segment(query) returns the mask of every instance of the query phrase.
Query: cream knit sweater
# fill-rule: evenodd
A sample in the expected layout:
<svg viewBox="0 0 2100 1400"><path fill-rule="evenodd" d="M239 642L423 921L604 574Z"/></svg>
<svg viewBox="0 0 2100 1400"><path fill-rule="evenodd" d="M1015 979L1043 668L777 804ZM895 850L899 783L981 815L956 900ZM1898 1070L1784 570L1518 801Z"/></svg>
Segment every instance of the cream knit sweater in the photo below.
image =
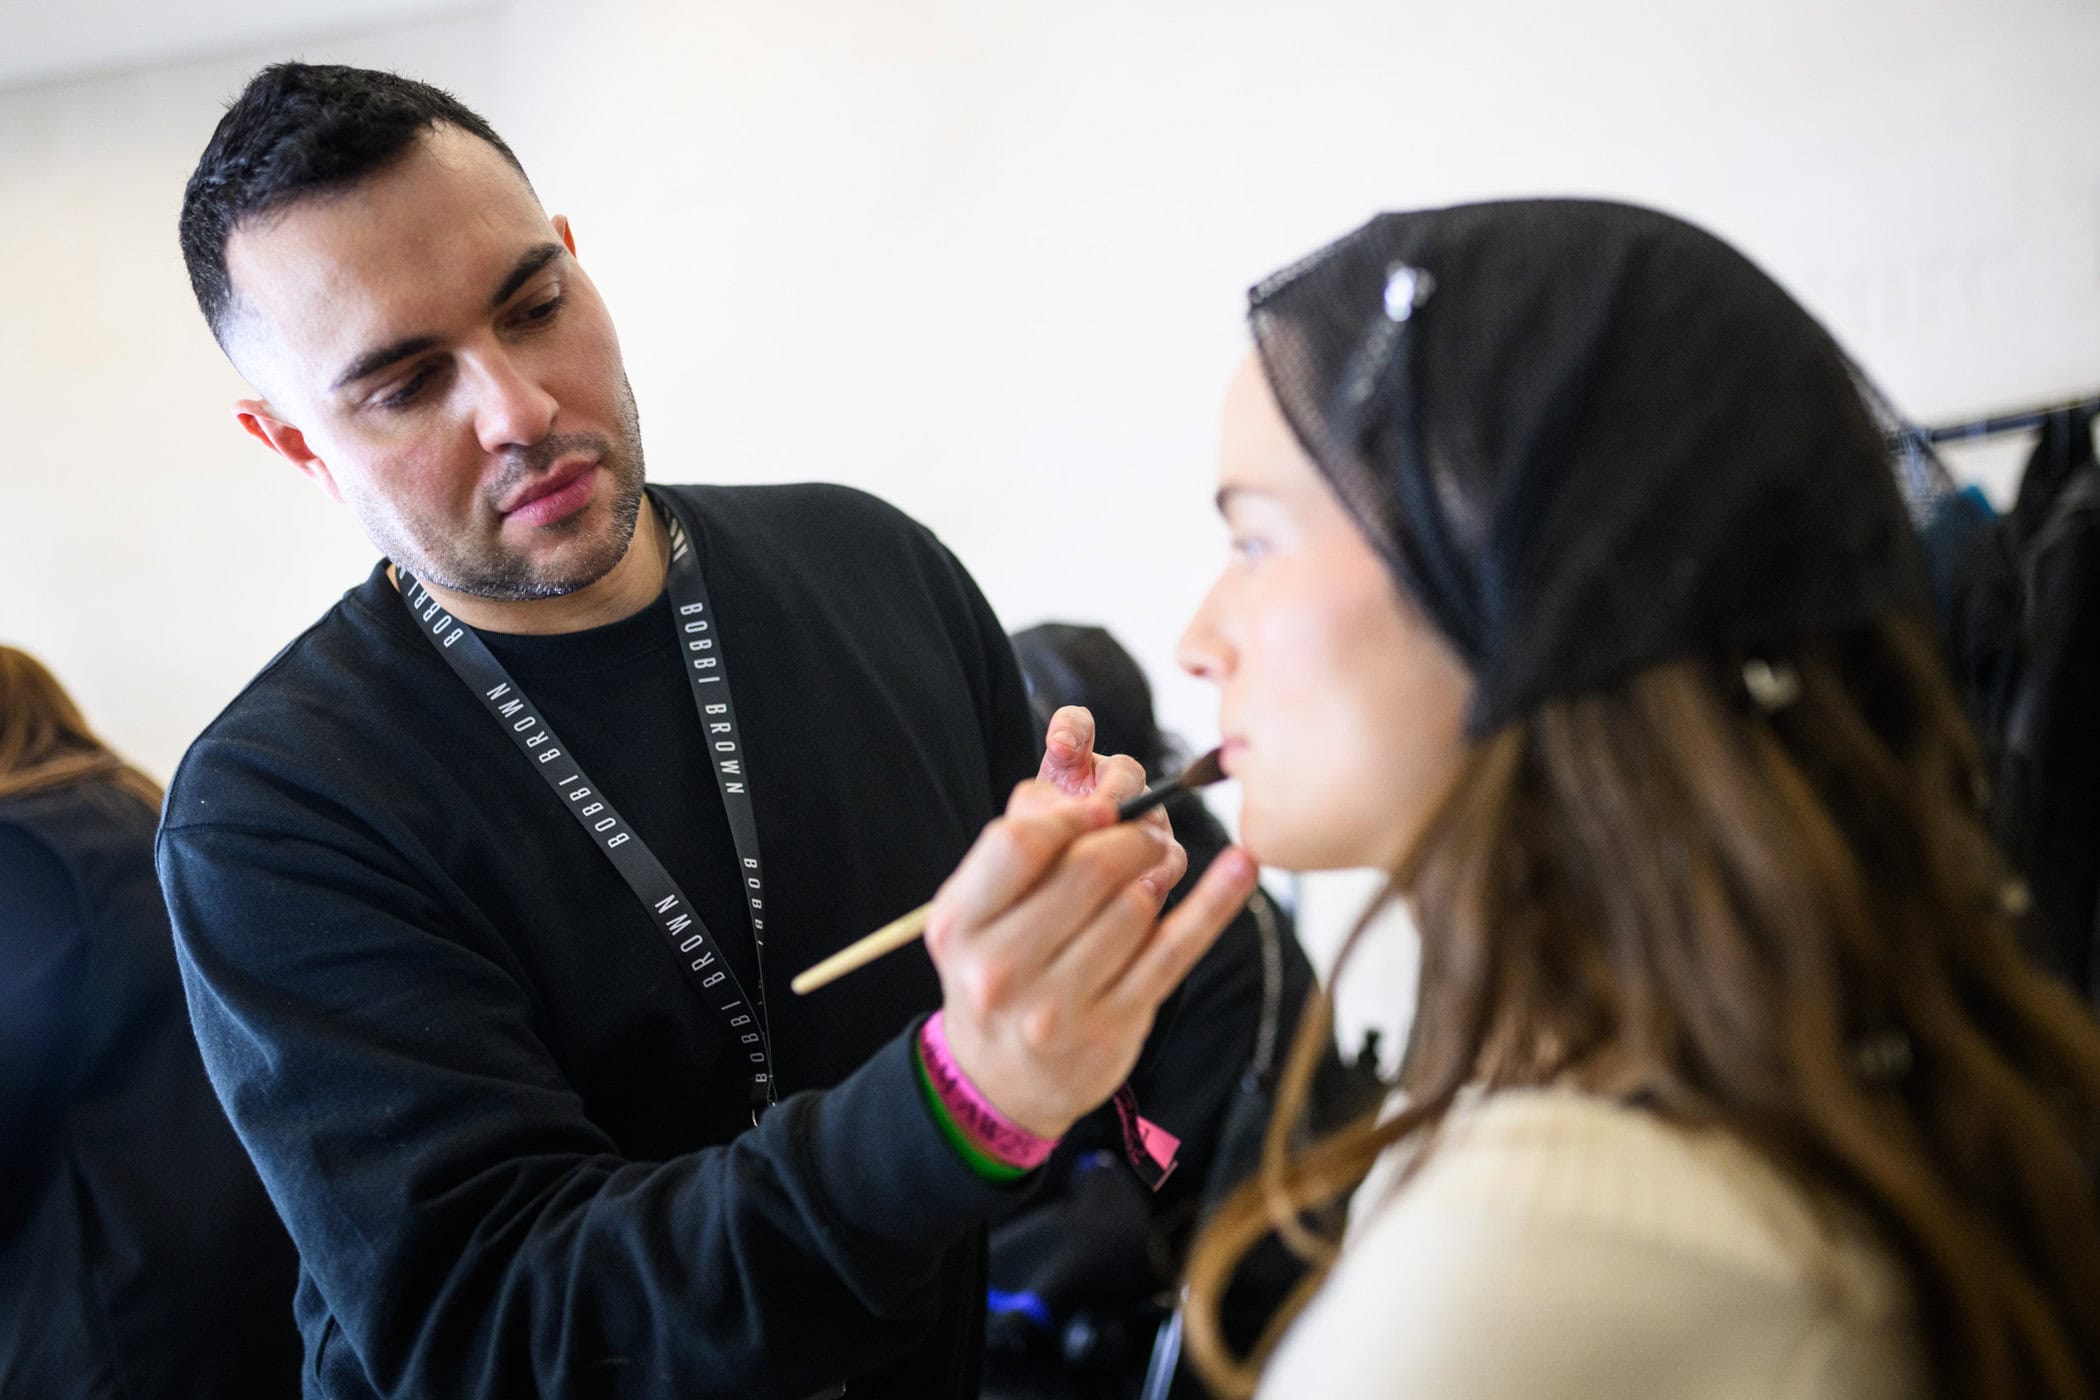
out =
<svg viewBox="0 0 2100 1400"><path fill-rule="evenodd" d="M1910 1400L1930 1394L1900 1273L1860 1231L1819 1220L1805 1196L1749 1149L1723 1133L1690 1131L1611 1102L1559 1089L1498 1092L1455 1109L1423 1174L1389 1193L1406 1147L1389 1150L1359 1194L1348 1238L1334 1273L1285 1338L1261 1383L1261 1400L1594 1400L1765 1400L1780 1397Z"/></svg>

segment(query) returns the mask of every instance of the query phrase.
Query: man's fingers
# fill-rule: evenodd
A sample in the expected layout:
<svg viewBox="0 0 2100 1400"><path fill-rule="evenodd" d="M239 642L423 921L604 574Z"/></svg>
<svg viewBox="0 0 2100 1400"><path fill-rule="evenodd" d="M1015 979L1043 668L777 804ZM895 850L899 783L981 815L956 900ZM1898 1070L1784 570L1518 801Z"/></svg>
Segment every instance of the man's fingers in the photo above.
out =
<svg viewBox="0 0 2100 1400"><path fill-rule="evenodd" d="M938 943L957 922L986 923L994 921L1044 877L1078 837L1113 822L1113 808L1108 803L1065 801L992 821L936 895L928 931L930 940ZM1024 795L1017 790L1014 802L1021 803Z"/></svg>
<svg viewBox="0 0 2100 1400"><path fill-rule="evenodd" d="M1169 918L1165 919L1124 971L1112 993L1136 1009L1152 1010L1170 993L1239 912L1255 889L1259 873L1252 859L1235 846L1219 855Z"/></svg>
<svg viewBox="0 0 2100 1400"><path fill-rule="evenodd" d="M1163 904L1168 896L1179 883L1188 868L1187 852L1174 836L1171 824L1164 807L1156 807L1139 819L1161 836L1165 853L1159 865L1141 877L1141 881L1156 897L1156 904Z"/></svg>
<svg viewBox="0 0 2100 1400"><path fill-rule="evenodd" d="M1150 886L1155 898L1155 905L1162 904L1186 874L1189 864L1187 850L1169 834L1166 838L1166 853L1160 864L1140 878Z"/></svg>
<svg viewBox="0 0 2100 1400"><path fill-rule="evenodd" d="M1061 950L1045 972L1045 977L1069 981L1088 1005L1113 994L1117 984L1150 941L1158 918L1159 900L1133 884L1125 884L1104 904L1093 921Z"/></svg>
<svg viewBox="0 0 2100 1400"><path fill-rule="evenodd" d="M1020 782L1010 795L1004 815L1010 818L1026 818L1077 806L1099 808L1112 819L1114 803L1091 797L1074 798L1050 783L1037 779Z"/></svg>
<svg viewBox="0 0 2100 1400"><path fill-rule="evenodd" d="M1047 872L1035 886L997 915L983 931L983 944L992 956L1006 956L1015 963L1039 968L1051 961L1121 893L1129 889L1158 856L1156 839L1134 825L1116 825L1084 835L1065 848L1054 870Z"/></svg>
<svg viewBox="0 0 2100 1400"><path fill-rule="evenodd" d="M1092 792L1095 778L1093 748L1096 727L1090 711L1080 706L1065 706L1054 712L1047 730L1044 759L1039 772L1039 779L1053 784L1070 796L1085 796Z"/></svg>
<svg viewBox="0 0 2100 1400"><path fill-rule="evenodd" d="M1095 791L1119 803L1141 794L1146 788L1146 774L1144 768L1134 758L1124 755L1096 756L1095 763Z"/></svg>

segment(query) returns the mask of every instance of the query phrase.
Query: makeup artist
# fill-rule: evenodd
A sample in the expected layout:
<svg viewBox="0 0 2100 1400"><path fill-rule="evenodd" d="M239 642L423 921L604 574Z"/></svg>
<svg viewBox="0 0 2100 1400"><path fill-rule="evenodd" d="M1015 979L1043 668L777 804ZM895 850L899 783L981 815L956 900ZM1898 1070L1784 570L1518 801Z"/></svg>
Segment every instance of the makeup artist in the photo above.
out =
<svg viewBox="0 0 2100 1400"><path fill-rule="evenodd" d="M364 70L284 64L259 74L221 120L185 191L181 243L200 309L256 395L236 405L240 425L354 512L385 560L249 684L193 746L172 783L158 854L196 1030L214 1084L298 1248L308 1393L333 1397L974 1396L981 1327L984 1226L1015 1206L1061 1133L1124 1083L1159 1005L1252 890L1252 865L1230 851L1164 920L1159 908L1186 861L1162 824L1111 825L1113 802L1142 786L1135 762L1096 758L1084 710L1055 715L1039 784L1027 702L1000 626L959 564L926 530L873 498L840 488L645 487L640 430L613 329L565 219L544 214L514 155L480 118L434 88ZM940 887L924 947L891 957L804 1001L783 995L787 976L918 903ZM252 579L233 558L215 576L217 605L234 614Z"/></svg>

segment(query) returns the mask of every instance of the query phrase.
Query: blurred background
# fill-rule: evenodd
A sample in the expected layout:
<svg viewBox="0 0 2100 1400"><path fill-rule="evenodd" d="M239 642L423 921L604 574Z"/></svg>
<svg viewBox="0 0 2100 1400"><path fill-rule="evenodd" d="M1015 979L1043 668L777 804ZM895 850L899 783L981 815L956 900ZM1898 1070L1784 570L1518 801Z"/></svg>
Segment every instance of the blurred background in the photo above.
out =
<svg viewBox="0 0 2100 1400"><path fill-rule="evenodd" d="M0 639L41 655L114 745L165 779L188 741L270 656L366 572L372 555L350 516L237 430L228 405L244 391L194 310L173 232L183 183L227 100L262 63L289 57L390 67L447 87L488 116L518 152L551 212L566 212L620 329L658 481L845 481L877 492L928 522L969 565L1010 629L1051 618L1108 625L1152 673L1164 720L1200 748L1215 734L1210 694L1171 665L1175 635L1224 554L1210 502L1217 400L1244 341L1242 289L1379 209L1530 192L1621 196L1689 215L1739 244L1821 315L1909 417L1933 424L2100 393L2100 5L2091 0L1760 0L1756 3L1346 0L1074 0L1027 6L984 0L615 0L454 4L391 0L0 1ZM1369 885L1335 875L1303 884L1301 930L1323 958ZM2002 502L2029 443L2004 437L1947 457ZM1411 973L1404 937L1372 946L1359 997L1390 1009ZM1343 1004L1345 1036L1371 1013Z"/></svg>

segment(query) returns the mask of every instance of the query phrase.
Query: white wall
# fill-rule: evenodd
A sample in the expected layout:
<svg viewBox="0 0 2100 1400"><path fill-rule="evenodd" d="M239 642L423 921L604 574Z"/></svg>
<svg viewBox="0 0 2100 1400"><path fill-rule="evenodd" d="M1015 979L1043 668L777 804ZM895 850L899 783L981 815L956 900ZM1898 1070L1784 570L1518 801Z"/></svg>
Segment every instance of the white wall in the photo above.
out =
<svg viewBox="0 0 2100 1400"><path fill-rule="evenodd" d="M169 774L190 739L273 654L369 568L372 554L347 515L237 429L229 405L246 390L219 353L192 300L175 236L185 179L229 99L260 63L285 56L397 66L441 76L471 102L493 98L503 29L495 12L345 41L304 45L98 79L0 92L0 432L0 640L33 651L55 671L107 739L161 778Z"/></svg>
<svg viewBox="0 0 2100 1400"><path fill-rule="evenodd" d="M583 255L619 319L657 479L843 479L881 492L932 523L972 567L1010 625L1052 617L1109 622L1153 670L1169 721L1199 741L1212 731L1208 694L1170 669L1173 636L1221 553L1207 504L1216 397L1241 341L1243 286L1380 208L1524 192L1602 193L1656 203L1709 223L1757 256L1821 314L1907 410L1927 420L2100 388L2100 14L2088 0L1775 0L1729 7L1623 0L1424 4L1378 0L1068 0L1052 7L979 0L615 0L590 7L516 0L499 12L305 48L306 56L398 66L453 87L505 129L551 206L575 218ZM172 235L181 184L225 97L262 53L0 95L1 326L0 636L49 658L113 740L165 775L191 736L269 654L362 573L368 558L346 516L236 433L224 406L238 390L190 305ZM1340 880L1307 893L1323 941L1358 887ZM1410 973L1401 955L1363 970L1366 995L1387 1006ZM2000 491L2016 451L1989 458Z"/></svg>
<svg viewBox="0 0 2100 1400"><path fill-rule="evenodd" d="M234 51L254 50L266 44L293 46L311 43L317 36L355 34L485 8L484 0L178 0L69 0L61 5L38 0L0 0L0 87L57 82L155 66L168 66Z"/></svg>

